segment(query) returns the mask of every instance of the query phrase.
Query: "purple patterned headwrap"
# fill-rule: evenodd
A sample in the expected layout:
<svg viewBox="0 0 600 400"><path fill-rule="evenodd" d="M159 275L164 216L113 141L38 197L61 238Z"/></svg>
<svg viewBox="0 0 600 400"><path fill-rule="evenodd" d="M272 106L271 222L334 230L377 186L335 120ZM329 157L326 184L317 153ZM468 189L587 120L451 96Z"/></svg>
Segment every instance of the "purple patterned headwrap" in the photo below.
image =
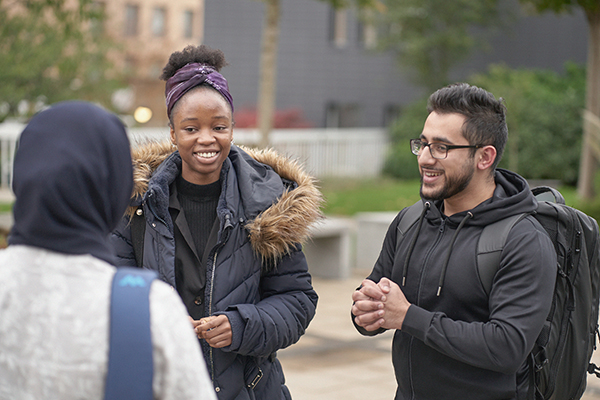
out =
<svg viewBox="0 0 600 400"><path fill-rule="evenodd" d="M181 97L191 89L205 82L222 94L229 103L233 113L233 100L228 88L227 80L215 69L211 66L204 64L196 63L192 63L186 65L178 70L172 77L167 80L165 90L167 114L170 118L173 106Z"/></svg>

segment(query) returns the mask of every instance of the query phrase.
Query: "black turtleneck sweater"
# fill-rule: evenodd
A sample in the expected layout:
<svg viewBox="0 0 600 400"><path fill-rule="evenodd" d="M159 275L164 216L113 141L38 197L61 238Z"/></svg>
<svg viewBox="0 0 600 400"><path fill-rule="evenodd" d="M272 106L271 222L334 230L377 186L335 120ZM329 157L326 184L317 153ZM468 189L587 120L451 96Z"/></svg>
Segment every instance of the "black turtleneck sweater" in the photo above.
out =
<svg viewBox="0 0 600 400"><path fill-rule="evenodd" d="M191 317L197 320L204 316L204 292L206 280L206 264L207 250L213 228L217 219L217 206L221 191L221 180L207 185L196 185L184 180L180 175L175 182L176 201L171 204L171 215L175 224L175 264L177 289Z"/></svg>
<svg viewBox="0 0 600 400"><path fill-rule="evenodd" d="M178 199L184 214L194 241L197 253L201 260L214 222L217 215L216 210L221 190L221 182L219 181L206 185L197 185L184 180L180 175L177 180Z"/></svg>

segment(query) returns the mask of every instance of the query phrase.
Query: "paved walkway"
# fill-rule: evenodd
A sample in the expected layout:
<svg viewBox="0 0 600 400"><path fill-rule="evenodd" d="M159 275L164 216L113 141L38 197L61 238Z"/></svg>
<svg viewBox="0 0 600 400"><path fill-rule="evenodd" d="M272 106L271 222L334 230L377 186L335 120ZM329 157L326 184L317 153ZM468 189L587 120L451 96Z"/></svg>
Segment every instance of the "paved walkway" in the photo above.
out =
<svg viewBox="0 0 600 400"><path fill-rule="evenodd" d="M351 294L369 271L354 271L350 279L342 280L328 280L316 278L312 281L320 297L316 316L305 334L297 344L279 352L279 357L282 362L288 385L294 400L393 400L396 387L390 352L392 337L392 331L376 337L362 337L354 328L350 319ZM600 400L600 379L588 375L588 388L582 400ZM594 357L595 364L600 365L600 349Z"/></svg>
<svg viewBox="0 0 600 400"><path fill-rule="evenodd" d="M10 202L14 201L14 195L10 189L4 188L0 188L0 202Z"/></svg>

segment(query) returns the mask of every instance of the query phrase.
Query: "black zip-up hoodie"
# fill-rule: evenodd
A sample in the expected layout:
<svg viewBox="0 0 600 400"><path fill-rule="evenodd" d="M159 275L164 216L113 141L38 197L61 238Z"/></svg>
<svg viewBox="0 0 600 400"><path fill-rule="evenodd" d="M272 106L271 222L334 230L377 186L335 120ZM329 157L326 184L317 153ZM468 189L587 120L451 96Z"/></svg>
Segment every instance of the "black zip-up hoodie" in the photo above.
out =
<svg viewBox="0 0 600 400"><path fill-rule="evenodd" d="M446 217L440 212L441 202L426 202L421 219L408 230L403 240L397 242L398 224L407 209L401 211L389 227L382 250L369 279L377 282L384 276L399 284L411 305L403 323L403 329L394 334L392 355L398 386L396 399L523 399L528 385L524 377L525 361L550 309L556 273L556 258L552 242L539 223L530 215L515 225L508 236L489 297L485 292L478 274L476 258L478 240L484 226L515 214L534 212L538 204L523 177L509 171L498 169L495 175L496 188L492 197L471 210ZM367 332L360 328L362 334L377 334ZM409 252L408 265L403 268Z"/></svg>

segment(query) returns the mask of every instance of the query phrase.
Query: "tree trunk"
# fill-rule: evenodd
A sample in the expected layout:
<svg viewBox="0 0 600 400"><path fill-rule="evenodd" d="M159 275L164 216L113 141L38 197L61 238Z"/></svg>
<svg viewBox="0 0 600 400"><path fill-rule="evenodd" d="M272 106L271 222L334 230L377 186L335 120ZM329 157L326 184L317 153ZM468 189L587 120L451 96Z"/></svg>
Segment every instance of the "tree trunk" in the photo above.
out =
<svg viewBox="0 0 600 400"><path fill-rule="evenodd" d="M269 146L269 135L273 126L275 107L276 81L277 65L277 56L279 33L280 0L264 0L266 8L265 13L265 22L263 27L261 53L258 101L258 126L260 134L260 138L259 147L264 148Z"/></svg>
<svg viewBox="0 0 600 400"><path fill-rule="evenodd" d="M586 97L586 110L595 116L600 118L600 10L586 10L589 27L587 68ZM592 143L594 139L591 130L594 129L591 124L584 121L584 137L582 143L582 148L580 166L580 172L578 182L578 194L583 199L589 200L593 198L595 194L594 185L594 178L597 167L597 161L600 155L594 153Z"/></svg>

